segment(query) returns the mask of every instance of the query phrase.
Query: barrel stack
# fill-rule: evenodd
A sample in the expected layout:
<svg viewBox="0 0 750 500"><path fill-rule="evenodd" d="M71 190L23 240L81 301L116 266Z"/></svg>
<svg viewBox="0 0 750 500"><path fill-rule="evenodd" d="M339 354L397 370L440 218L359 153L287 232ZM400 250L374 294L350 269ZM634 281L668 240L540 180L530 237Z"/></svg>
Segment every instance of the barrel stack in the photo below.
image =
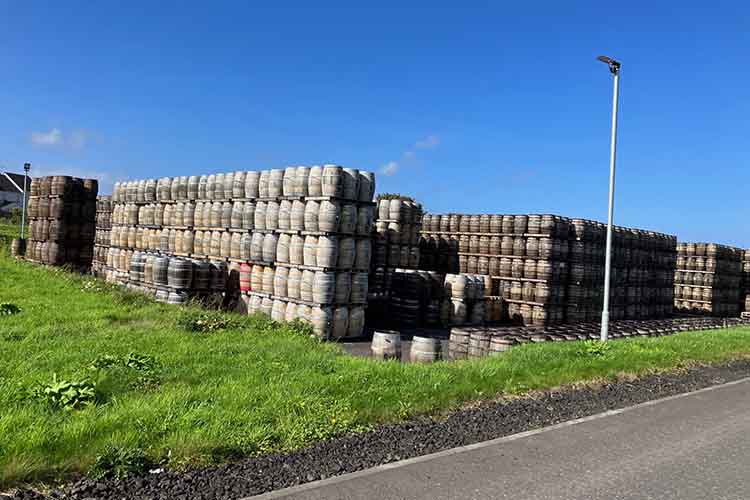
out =
<svg viewBox="0 0 750 500"><path fill-rule="evenodd" d="M83 179L66 176L49 176L32 179L28 204L29 226L30 239L27 247L26 258L34 262L56 266L68 265L77 269L88 270L92 264L95 232L96 210L96 200L98 192L98 182L94 179Z"/></svg>
<svg viewBox="0 0 750 500"><path fill-rule="evenodd" d="M411 198L398 195L382 194L377 199L373 232L373 251L370 273L369 307L367 320L368 324L380 327L397 326L403 322L404 326L412 327L423 323L430 289L435 287L435 280L442 282L442 278L412 272L418 269L420 260L419 235L422 224L422 206ZM434 319L434 314L429 315Z"/></svg>
<svg viewBox="0 0 750 500"><path fill-rule="evenodd" d="M676 312L684 314L693 314L726 317L738 316L740 311L740 293L743 267L742 260L744 253L742 249L711 243L678 243L677 267L674 280L674 307Z"/></svg>
<svg viewBox="0 0 750 500"><path fill-rule="evenodd" d="M317 335L326 338L360 336L363 330L368 289L374 204L374 173L334 165L255 171L244 171L198 176L155 179L117 183L115 187L111 258L122 280L132 283L141 277L141 260L145 259L144 276L148 285L150 269L155 279L157 264L160 270L167 269L167 287L172 291L156 297L172 303L179 303L191 295L248 313L264 313L279 321L303 320L312 323ZM193 280L186 279L191 269Z"/></svg>
<svg viewBox="0 0 750 500"><path fill-rule="evenodd" d="M421 239L421 269L489 275L492 281L487 304L487 321L529 326L545 326L573 323L595 322L599 320L603 301L603 291L606 226L600 222L543 214L500 215L425 214ZM676 240L674 236L631 228L614 227L612 266L611 319L662 318L671 313L674 271L676 263Z"/></svg>
<svg viewBox="0 0 750 500"><path fill-rule="evenodd" d="M551 215L506 215L426 214L420 243L423 257L420 267L448 273L478 274L489 278L486 293L488 300L486 304L487 320L494 322L509 321L520 324L548 325L562 322L567 283L570 225L568 219Z"/></svg>
<svg viewBox="0 0 750 500"><path fill-rule="evenodd" d="M107 195L101 195L97 197L96 206L95 238L94 247L94 255L92 265L92 274L98 277L107 278L107 258L110 246L111 239L112 217L112 197Z"/></svg>

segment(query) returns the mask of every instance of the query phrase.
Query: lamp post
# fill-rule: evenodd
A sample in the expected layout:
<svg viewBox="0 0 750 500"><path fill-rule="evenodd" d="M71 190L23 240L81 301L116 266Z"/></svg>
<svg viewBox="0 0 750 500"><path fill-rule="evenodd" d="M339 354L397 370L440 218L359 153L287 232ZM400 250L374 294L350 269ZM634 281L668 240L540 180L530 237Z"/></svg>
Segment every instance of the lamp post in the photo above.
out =
<svg viewBox="0 0 750 500"><path fill-rule="evenodd" d="M610 71L613 75L613 94L611 138L610 170L607 231L605 263L605 275L603 305L601 323L600 339L603 343L608 340L609 318L610 288L613 221L614 203L615 179L616 146L619 88L620 63L606 56L598 56L598 60L608 65Z"/></svg>
<svg viewBox="0 0 750 500"><path fill-rule="evenodd" d="M31 168L31 164L27 162L24 165L24 177L23 200L22 213L21 232L20 236L22 241L24 238L25 224L26 220L27 200L27 196L28 174Z"/></svg>

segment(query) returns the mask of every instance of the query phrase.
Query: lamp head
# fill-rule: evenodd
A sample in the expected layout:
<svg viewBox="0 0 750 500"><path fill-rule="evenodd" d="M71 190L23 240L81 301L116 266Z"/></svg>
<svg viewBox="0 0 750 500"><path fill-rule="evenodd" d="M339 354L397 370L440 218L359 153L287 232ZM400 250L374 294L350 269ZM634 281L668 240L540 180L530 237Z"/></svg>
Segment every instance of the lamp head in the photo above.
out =
<svg viewBox="0 0 750 500"><path fill-rule="evenodd" d="M31 166L31 164L27 162L24 165L24 169L27 173L30 170Z"/></svg>
<svg viewBox="0 0 750 500"><path fill-rule="evenodd" d="M607 56L602 55L597 57L597 61L598 60L608 65L610 70L612 74L618 75L621 64L617 61Z"/></svg>

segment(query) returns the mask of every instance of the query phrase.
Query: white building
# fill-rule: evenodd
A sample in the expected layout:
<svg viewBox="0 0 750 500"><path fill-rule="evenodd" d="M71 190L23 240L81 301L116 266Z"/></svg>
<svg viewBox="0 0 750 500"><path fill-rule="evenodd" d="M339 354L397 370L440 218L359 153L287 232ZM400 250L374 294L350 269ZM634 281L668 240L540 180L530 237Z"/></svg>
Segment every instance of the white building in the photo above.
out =
<svg viewBox="0 0 750 500"><path fill-rule="evenodd" d="M14 209L21 209L23 202L24 175L17 174L6 172L0 172L0 214L7 215ZM27 183L27 190L29 188ZM28 182L30 183L30 177Z"/></svg>

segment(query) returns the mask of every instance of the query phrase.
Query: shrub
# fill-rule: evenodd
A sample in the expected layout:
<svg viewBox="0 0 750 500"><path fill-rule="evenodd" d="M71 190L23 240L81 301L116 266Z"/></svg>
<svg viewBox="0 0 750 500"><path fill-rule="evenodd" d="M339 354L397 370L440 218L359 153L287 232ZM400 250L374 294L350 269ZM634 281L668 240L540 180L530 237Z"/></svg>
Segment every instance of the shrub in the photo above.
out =
<svg viewBox="0 0 750 500"><path fill-rule="evenodd" d="M611 344L606 342L602 342L598 340L589 340L582 343L577 353L582 356L595 357L603 357L607 355L611 349Z"/></svg>
<svg viewBox="0 0 750 500"><path fill-rule="evenodd" d="M203 332L208 333L222 330L236 326L236 322L228 315L218 311L204 310L186 310L177 318L177 326L184 330L194 332Z"/></svg>

